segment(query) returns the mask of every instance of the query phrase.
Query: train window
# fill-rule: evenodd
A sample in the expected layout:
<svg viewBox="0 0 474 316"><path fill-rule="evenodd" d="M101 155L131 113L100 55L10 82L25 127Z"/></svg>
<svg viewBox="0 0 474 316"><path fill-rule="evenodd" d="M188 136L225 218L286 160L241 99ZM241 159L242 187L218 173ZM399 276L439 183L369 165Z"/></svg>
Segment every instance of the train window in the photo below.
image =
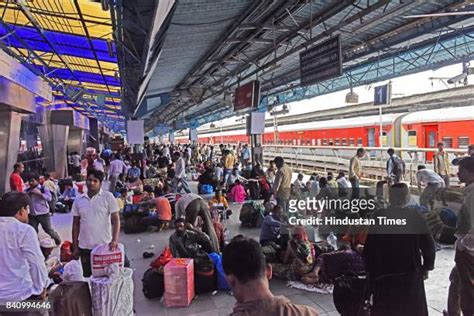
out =
<svg viewBox="0 0 474 316"><path fill-rule="evenodd" d="M349 144L350 146L354 146L355 145L355 141L354 138L350 138L349 140Z"/></svg>
<svg viewBox="0 0 474 316"><path fill-rule="evenodd" d="M335 146L339 146L340 145L340 141L337 137L337 139L335 139Z"/></svg>
<svg viewBox="0 0 474 316"><path fill-rule="evenodd" d="M442 140L443 143L446 148L452 148L453 146L453 138L451 137L443 137Z"/></svg>
<svg viewBox="0 0 474 316"><path fill-rule="evenodd" d="M323 139L322 143L325 147L327 144L327 139Z"/></svg>
<svg viewBox="0 0 474 316"><path fill-rule="evenodd" d="M329 143L328 141L329 146L333 146L334 144L333 139L329 139Z"/></svg>
<svg viewBox="0 0 474 316"><path fill-rule="evenodd" d="M362 138L358 138L357 140L357 144L358 146L362 146L363 144Z"/></svg>
<svg viewBox="0 0 474 316"><path fill-rule="evenodd" d="M414 130L409 130L408 133L408 146L411 147L416 147L417 145L417 132Z"/></svg>
<svg viewBox="0 0 474 316"><path fill-rule="evenodd" d="M469 137L463 136L462 137L458 137L458 148L467 148L469 144Z"/></svg>
<svg viewBox="0 0 474 316"><path fill-rule="evenodd" d="M344 138L342 140L342 146L347 146L347 140L348 139Z"/></svg>

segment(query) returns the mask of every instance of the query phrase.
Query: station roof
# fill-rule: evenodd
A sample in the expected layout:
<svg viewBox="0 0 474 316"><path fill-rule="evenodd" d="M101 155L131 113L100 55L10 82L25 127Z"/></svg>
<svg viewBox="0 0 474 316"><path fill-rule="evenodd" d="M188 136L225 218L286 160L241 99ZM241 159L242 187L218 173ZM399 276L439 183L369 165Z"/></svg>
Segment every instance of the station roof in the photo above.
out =
<svg viewBox="0 0 474 316"><path fill-rule="evenodd" d="M116 50L113 36L110 12L102 9L101 3L82 0L44 0L20 1L0 1L0 44L2 49L20 61L52 86L55 98L53 102L40 102L43 106L64 107L72 107L88 117L94 118L116 132L123 132L125 127L124 116L121 111L121 82L118 69Z"/></svg>
<svg viewBox="0 0 474 316"><path fill-rule="evenodd" d="M351 1L337 0L315 1L289 0L210 0L196 1L192 0L166 1L169 10L140 10L141 5L150 2L145 0L124 0L122 6L124 21L114 27L133 35L139 34L140 21L150 19L150 12L167 12L167 17L160 20L160 32L156 33L156 37L143 36L141 42L125 35L124 42L132 47L147 47L150 37L156 42L154 54L150 56L150 50L143 51L139 59L150 61L145 65L137 65L138 71L122 70L122 79L128 86L127 104L131 114L146 121L146 128L149 132L158 126L166 125L174 129L191 127L232 115L232 95L236 86L258 78L262 83L262 104L268 106L270 97L299 87L299 54L306 49L338 33L342 39L343 65L345 84L328 83L316 93L296 95L301 99L357 85L436 67L448 63L456 63L473 56L471 49L474 45L473 41L465 41L463 48L453 53L454 47L463 44L457 37L472 31L472 3L468 1L447 0L431 1L391 1L385 0ZM390 73L377 70L383 67L377 63L386 58L399 58ZM445 49L431 49L441 39L455 43ZM356 76L346 71L361 65L366 67ZM131 53L124 52L123 65L130 65ZM370 71L378 73L361 80L357 79ZM419 61L405 54L417 54ZM412 52L415 48L423 51ZM152 27L145 25L145 30Z"/></svg>

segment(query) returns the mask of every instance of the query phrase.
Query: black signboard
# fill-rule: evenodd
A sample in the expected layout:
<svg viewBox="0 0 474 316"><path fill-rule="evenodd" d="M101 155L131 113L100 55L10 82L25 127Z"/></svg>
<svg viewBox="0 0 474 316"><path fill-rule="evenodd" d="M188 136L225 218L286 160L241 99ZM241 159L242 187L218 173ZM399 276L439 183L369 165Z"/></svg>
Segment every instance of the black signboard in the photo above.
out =
<svg viewBox="0 0 474 316"><path fill-rule="evenodd" d="M334 37L301 53L300 56L301 85L305 86L313 84L339 76L342 74L342 56L340 35Z"/></svg>

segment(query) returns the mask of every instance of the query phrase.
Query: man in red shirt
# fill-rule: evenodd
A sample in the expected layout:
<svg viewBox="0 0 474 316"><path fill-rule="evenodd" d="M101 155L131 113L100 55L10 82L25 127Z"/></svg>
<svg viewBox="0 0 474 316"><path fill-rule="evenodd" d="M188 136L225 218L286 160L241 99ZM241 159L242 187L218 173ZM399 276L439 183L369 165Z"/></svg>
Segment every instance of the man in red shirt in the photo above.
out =
<svg viewBox="0 0 474 316"><path fill-rule="evenodd" d="M20 175L24 170L24 165L21 163L16 163L14 166L14 170L10 176L10 190L13 191L23 192L24 183Z"/></svg>
<svg viewBox="0 0 474 316"><path fill-rule="evenodd" d="M142 219L142 222L147 225L157 225L157 231L161 231L168 226L172 219L172 212L171 205L167 198L161 196L143 203L147 205L147 206L156 208L156 212L152 213L148 216Z"/></svg>

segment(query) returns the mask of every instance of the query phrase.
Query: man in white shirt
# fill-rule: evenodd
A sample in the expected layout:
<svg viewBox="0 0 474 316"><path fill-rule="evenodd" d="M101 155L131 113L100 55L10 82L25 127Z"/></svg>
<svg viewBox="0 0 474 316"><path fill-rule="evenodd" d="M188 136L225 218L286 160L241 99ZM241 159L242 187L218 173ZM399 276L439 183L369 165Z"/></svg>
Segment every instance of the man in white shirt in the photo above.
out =
<svg viewBox="0 0 474 316"><path fill-rule="evenodd" d="M175 175L173 181L173 190L175 193L179 193L181 189L184 189L186 193L190 193L191 191L187 182L185 178L186 174L186 165L185 161L181 156L180 152L175 152L173 156L174 156L175 164ZM181 183L181 187L180 189L180 185Z"/></svg>
<svg viewBox="0 0 474 316"><path fill-rule="evenodd" d="M120 174L125 173L127 169L126 165L124 163L120 158L120 154L115 154L117 155L113 158L115 159L110 162L109 173L109 178L110 182L109 191L112 193L114 193L116 189L116 185L117 181L119 178Z"/></svg>
<svg viewBox="0 0 474 316"><path fill-rule="evenodd" d="M27 300L45 299L48 275L44 261L44 257L41 251L37 234L33 228L27 224L28 220L29 206L30 202L27 194L19 192L9 192L3 196L0 204L0 306L4 306L8 302L15 302Z"/></svg>
<svg viewBox="0 0 474 316"><path fill-rule="evenodd" d="M428 169L424 165L420 165L416 174L418 187L420 194L420 205L424 206L429 209L433 211L434 204L434 200L437 195L444 187L444 180L437 173L432 170ZM422 185L426 188L421 192Z"/></svg>
<svg viewBox="0 0 474 316"><path fill-rule="evenodd" d="M87 193L83 194L76 198L72 206L73 224L72 232L73 250L76 257L80 256L84 277L89 277L91 273L90 253L97 245L107 243L112 251L116 249L119 241L120 226L119 207L115 198L110 192L101 189L102 183L104 176L103 172L94 169L90 169L87 174Z"/></svg>
<svg viewBox="0 0 474 316"><path fill-rule="evenodd" d="M339 172L337 179L336 180L336 181L338 185L338 195L341 197L346 197L349 191L350 193L352 186L352 185L350 181L346 179L345 174L343 171Z"/></svg>

